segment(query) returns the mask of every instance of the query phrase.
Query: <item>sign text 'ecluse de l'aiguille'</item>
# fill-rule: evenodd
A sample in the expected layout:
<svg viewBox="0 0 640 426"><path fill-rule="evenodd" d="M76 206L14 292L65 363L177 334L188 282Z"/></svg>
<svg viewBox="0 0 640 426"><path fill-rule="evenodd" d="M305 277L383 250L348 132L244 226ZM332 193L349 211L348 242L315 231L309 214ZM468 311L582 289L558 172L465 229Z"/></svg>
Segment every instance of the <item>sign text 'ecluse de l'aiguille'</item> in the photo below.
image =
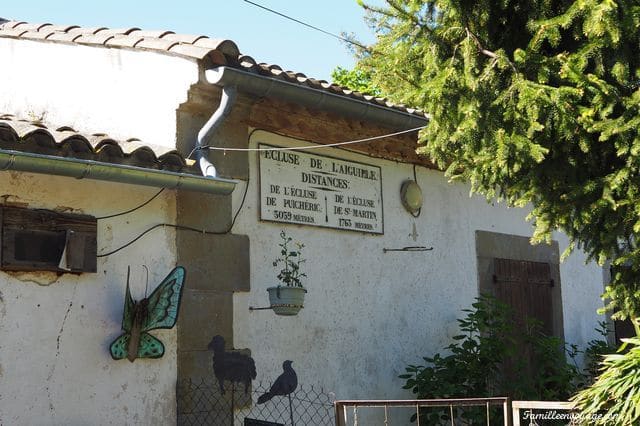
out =
<svg viewBox="0 0 640 426"><path fill-rule="evenodd" d="M260 151L260 185L261 219L271 221L301 224L383 234L383 224L381 173L380 167L297 151L273 150ZM259 148L280 148L259 143Z"/></svg>

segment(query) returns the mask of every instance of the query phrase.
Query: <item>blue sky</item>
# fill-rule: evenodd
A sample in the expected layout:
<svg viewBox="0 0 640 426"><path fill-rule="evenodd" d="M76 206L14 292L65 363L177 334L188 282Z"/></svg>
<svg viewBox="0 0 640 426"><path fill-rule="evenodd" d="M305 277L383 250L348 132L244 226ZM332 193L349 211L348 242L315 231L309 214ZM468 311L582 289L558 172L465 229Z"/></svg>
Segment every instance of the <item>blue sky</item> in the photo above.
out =
<svg viewBox="0 0 640 426"><path fill-rule="evenodd" d="M331 71L338 65L349 67L353 65L353 58L343 42L268 12L241 0L185 0L163 1L110 0L95 2L84 0L23 0L7 2L0 7L0 17L36 23L71 24L83 26L102 26L110 28L135 27L150 30L170 30L178 33L201 34L216 38L227 38L236 42L242 53L252 56L255 60L279 65L284 69L303 73L311 77L329 80ZM290 0L252 0L258 3L335 34L339 34L343 31L354 33L365 42L373 42L374 36L363 21L364 13L355 0L294 1ZM370 3L381 3L377 0Z"/></svg>

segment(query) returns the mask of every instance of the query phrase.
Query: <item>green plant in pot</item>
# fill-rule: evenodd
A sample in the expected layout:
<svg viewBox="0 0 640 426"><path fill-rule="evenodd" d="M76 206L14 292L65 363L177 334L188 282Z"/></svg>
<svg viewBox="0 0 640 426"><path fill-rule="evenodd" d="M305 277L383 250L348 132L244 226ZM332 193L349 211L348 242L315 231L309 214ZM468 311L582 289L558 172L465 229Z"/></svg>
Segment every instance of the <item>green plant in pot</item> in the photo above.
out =
<svg viewBox="0 0 640 426"><path fill-rule="evenodd" d="M305 245L298 242L294 242L283 230L280 235L282 241L278 245L280 249L280 256L273 261L273 266L281 268L277 276L281 284L277 286L268 288L269 298L271 307L276 314L288 316L296 315L304 305L304 296L307 291L302 284L302 279L306 278L306 274L302 271L302 266L305 262L301 252Z"/></svg>

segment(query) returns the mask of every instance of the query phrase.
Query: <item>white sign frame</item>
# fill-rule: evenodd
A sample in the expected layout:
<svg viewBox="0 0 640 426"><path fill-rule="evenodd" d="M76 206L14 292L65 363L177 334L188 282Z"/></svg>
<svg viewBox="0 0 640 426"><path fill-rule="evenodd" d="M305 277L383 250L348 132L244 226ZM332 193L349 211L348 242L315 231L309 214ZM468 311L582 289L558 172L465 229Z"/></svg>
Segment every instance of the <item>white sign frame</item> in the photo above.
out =
<svg viewBox="0 0 640 426"><path fill-rule="evenodd" d="M381 167L355 161L302 151L292 151L284 147L258 142L258 163L260 180L259 184L260 220L264 221L296 224L383 235L384 231L382 180L382 172Z"/></svg>

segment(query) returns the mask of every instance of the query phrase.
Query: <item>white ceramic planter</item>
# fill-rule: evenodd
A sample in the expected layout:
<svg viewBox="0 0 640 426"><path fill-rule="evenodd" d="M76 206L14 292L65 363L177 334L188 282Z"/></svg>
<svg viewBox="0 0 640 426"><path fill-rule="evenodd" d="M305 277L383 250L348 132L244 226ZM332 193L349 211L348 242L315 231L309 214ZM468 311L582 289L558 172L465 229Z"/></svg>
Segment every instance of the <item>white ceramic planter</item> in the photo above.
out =
<svg viewBox="0 0 640 426"><path fill-rule="evenodd" d="M304 287L298 287L279 286L275 287L268 287L270 306L277 315L290 316L297 315L304 305L304 298L307 291Z"/></svg>

